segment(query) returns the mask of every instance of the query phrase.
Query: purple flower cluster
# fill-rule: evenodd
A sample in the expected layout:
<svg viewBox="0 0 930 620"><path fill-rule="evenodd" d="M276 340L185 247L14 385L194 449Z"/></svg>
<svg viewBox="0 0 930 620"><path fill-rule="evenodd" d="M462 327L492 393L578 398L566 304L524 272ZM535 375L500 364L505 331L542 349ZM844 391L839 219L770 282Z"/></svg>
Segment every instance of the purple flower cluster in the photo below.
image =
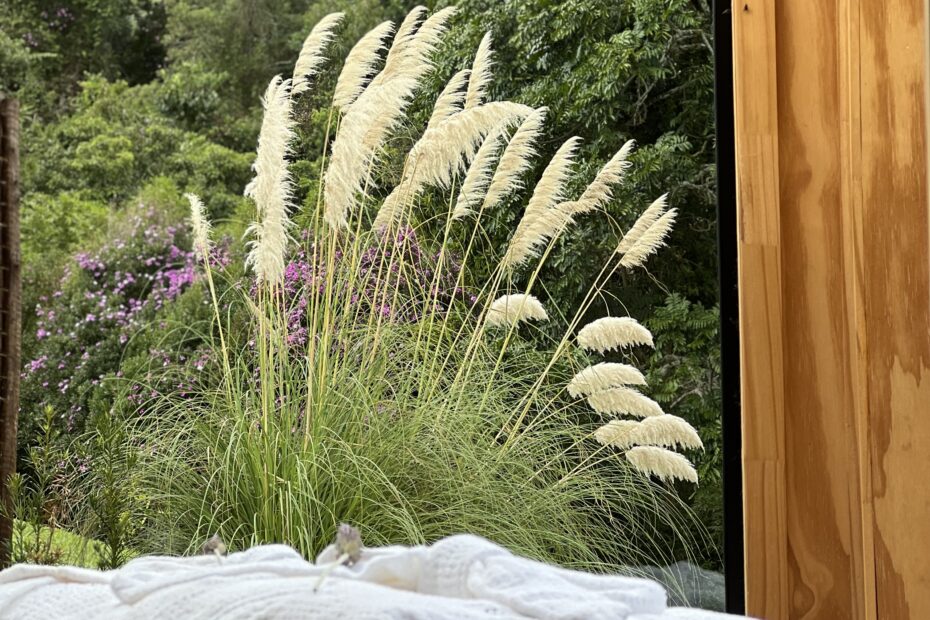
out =
<svg viewBox="0 0 930 620"><path fill-rule="evenodd" d="M76 254L73 265L66 269L59 288L50 296L41 298L36 310L37 319L32 359L24 364L22 409L28 413L50 405L64 417L68 431L75 429L86 413L88 400L94 390L106 377L118 371L128 345L133 338L146 335L154 314L176 298L194 282L197 274L196 261L185 232L178 227L153 224L155 214L149 213L132 218L125 233L94 252ZM229 262L227 246L220 245L214 260L218 265Z"/></svg>
<svg viewBox="0 0 930 620"><path fill-rule="evenodd" d="M55 33L64 33L75 22L76 18L73 12L67 7L58 7L57 9L51 10L43 10L39 15L41 23L35 25L37 30L41 33L38 37L34 31L27 31L22 36L24 43L31 49L38 49L41 45L40 37L42 33L49 36Z"/></svg>
<svg viewBox="0 0 930 620"><path fill-rule="evenodd" d="M383 236L373 245L363 250L356 266L357 274L347 273L354 266L337 251L334 258L334 274L329 274L324 251L316 252L313 244L296 252L285 267L283 290L287 306L288 344L299 346L306 344L308 335L307 312L313 296L323 294L330 275L333 282L355 282L350 289L335 291L337 295L346 302L351 312L365 319L373 312L379 313L385 322L410 323L418 321L433 303L432 311L443 312L454 298L465 298L464 290L456 285L460 267L455 257L447 255L440 261L440 254L427 252L418 241L414 230L406 226L391 237Z"/></svg>
<svg viewBox="0 0 930 620"><path fill-rule="evenodd" d="M44 10L39 14L46 26L52 30L62 32L68 28L75 20L75 16L68 7L60 7L52 11Z"/></svg>

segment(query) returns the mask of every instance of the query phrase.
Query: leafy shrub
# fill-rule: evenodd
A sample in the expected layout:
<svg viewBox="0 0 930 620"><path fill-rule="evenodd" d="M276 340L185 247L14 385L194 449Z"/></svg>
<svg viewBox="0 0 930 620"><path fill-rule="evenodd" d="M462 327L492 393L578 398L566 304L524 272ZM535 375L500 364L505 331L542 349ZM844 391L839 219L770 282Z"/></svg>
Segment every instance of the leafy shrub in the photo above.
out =
<svg viewBox="0 0 930 620"><path fill-rule="evenodd" d="M654 398L664 406L693 422L704 441L704 450L695 457L702 484L685 495L710 535L707 549L695 550L709 568L722 569L720 552L723 548L723 511L722 482L723 460L720 379L719 312L717 307L709 308L690 302L680 295L672 294L646 323L655 334L656 350L649 358L647 375L650 385L655 386Z"/></svg>
<svg viewBox="0 0 930 620"><path fill-rule="evenodd" d="M169 177L181 187L201 191L209 184L214 194L229 204L231 196L238 196L247 177L250 157L210 142L203 137L183 129L176 120L164 115L158 107L159 94L165 87L161 82L132 88L124 82L109 82L97 76L81 82L82 91L75 99L73 113L59 122L29 126L23 141L24 155L23 183L26 193L37 191L52 195L68 191L84 191L86 197L118 205L135 195L150 179L159 176ZM168 90L176 90L179 86L173 83ZM229 213L216 208L217 215Z"/></svg>
<svg viewBox="0 0 930 620"><path fill-rule="evenodd" d="M126 432L126 428L112 411L99 407L91 422L91 429L87 438L88 448L93 456L84 484L95 491L86 497L85 510L89 513L83 522L83 528L96 537L97 567L104 570L118 568L134 555L132 544L138 535L138 527L144 523L144 499L137 494L135 470L138 454L137 449L129 443L130 438Z"/></svg>
<svg viewBox="0 0 930 620"><path fill-rule="evenodd" d="M23 40L14 38L5 30L0 30L0 77L0 91L9 92L17 92L26 79L29 69L34 60L27 45Z"/></svg>
<svg viewBox="0 0 930 620"><path fill-rule="evenodd" d="M162 70L159 74L162 84L157 93L158 107L165 116L180 121L184 127L195 129L205 127L208 123L220 119L219 113L223 106L223 102L220 92L222 85L229 77L223 72L212 72L197 63L186 62L173 66L168 70Z"/></svg>
<svg viewBox="0 0 930 620"><path fill-rule="evenodd" d="M57 564L62 558L62 551L54 544L55 534L60 523L67 520L63 512L67 510L65 499L69 485L69 475L66 469L69 460L67 452L61 449L58 439L59 429L55 423L53 408L46 406L39 424L40 432L38 440L28 451L25 461L33 475L27 477L19 473L13 474L8 484L12 508L9 517L14 519L14 526L11 559L15 562L26 562L42 564Z"/></svg>
<svg viewBox="0 0 930 620"><path fill-rule="evenodd" d="M230 217L242 205L241 188L245 182L251 157L231 150L181 127L177 121L163 115L157 104L161 83L132 87L123 82L111 83L97 76L83 81L81 92L73 99L74 113L56 122L26 125L23 140L23 244L25 264L24 315L32 315L39 297L52 295L66 258L82 247L90 250L115 232L109 230L109 222L118 220L126 207L142 203L176 214L182 190L202 191L210 187L208 202L211 215L219 220ZM25 332L35 331L27 318Z"/></svg>
<svg viewBox="0 0 930 620"><path fill-rule="evenodd" d="M86 246L95 242L106 232L110 211L106 203L84 197L87 193L78 191L65 191L53 196L39 192L27 194L24 198L21 227L25 232L22 239L23 261L30 265L42 265L44 271L60 262L60 257L72 252L82 245Z"/></svg>

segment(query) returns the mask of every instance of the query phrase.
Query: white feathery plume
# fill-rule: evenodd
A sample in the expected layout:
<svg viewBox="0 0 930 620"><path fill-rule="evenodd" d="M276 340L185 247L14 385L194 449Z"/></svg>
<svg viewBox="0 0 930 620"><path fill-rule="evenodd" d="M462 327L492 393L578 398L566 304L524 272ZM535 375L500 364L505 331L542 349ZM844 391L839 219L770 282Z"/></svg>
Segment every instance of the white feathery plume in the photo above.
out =
<svg viewBox="0 0 930 620"><path fill-rule="evenodd" d="M262 99L264 113L258 141L256 159L252 166L255 175L245 188L244 195L253 198L261 215L266 205L281 199L282 180L286 185L289 181L285 158L289 150L289 145L293 135L293 120L291 119L290 102L287 98L290 81L275 75L270 82Z"/></svg>
<svg viewBox="0 0 930 620"><path fill-rule="evenodd" d="M576 136L570 138L563 143L552 158L537 183L527 206L527 212L542 212L562 201L566 187L565 186L572 169L577 149L582 139Z"/></svg>
<svg viewBox="0 0 930 620"><path fill-rule="evenodd" d="M508 246L501 263L504 268L513 269L537 254L540 248L565 225L565 211L551 208L561 201L564 195L565 185L573 166L575 153L580 142L580 138L572 137L561 146L550 161L537 184L514 234Z"/></svg>
<svg viewBox="0 0 930 620"><path fill-rule="evenodd" d="M444 34L449 21L456 11L455 7L447 7L433 14L417 27L424 14L426 9L421 6L414 8L403 21L398 29L391 47L388 52L383 70L372 81L372 85L378 85L391 80L398 75L410 75L420 80L433 65L429 58Z"/></svg>
<svg viewBox="0 0 930 620"><path fill-rule="evenodd" d="M376 85L392 77L396 73L400 71L406 59L408 49L412 42L416 29L425 16L427 9L423 6L416 6L405 16L397 30L386 57L384 68L372 81L372 85Z"/></svg>
<svg viewBox="0 0 930 620"><path fill-rule="evenodd" d="M625 454L627 460L639 471L644 474L658 477L659 479L673 481L678 479L694 483L698 482L697 472L688 460L682 455L659 447L645 446L640 446L629 449Z"/></svg>
<svg viewBox="0 0 930 620"><path fill-rule="evenodd" d="M249 194L255 202L259 219L250 226L248 232L255 235L246 263L255 270L258 282L279 283L284 273L284 257L288 240L288 211L291 202L292 184L287 159L294 134L293 130L294 122L291 116L290 82L277 76L271 80L263 98L264 115L260 132L256 160L253 166L256 174Z"/></svg>
<svg viewBox="0 0 930 620"><path fill-rule="evenodd" d="M647 445L673 448L677 446L687 449L703 449L703 444L696 430L685 420L677 416L666 414L657 416L645 418L637 427L632 435L632 443L636 445Z"/></svg>
<svg viewBox="0 0 930 620"><path fill-rule="evenodd" d="M465 162L470 162L485 136L493 130L502 126L511 126L519 122L533 111L529 106L506 101L492 102L463 111L450 117L429 131L424 133L408 154L408 175L413 182L434 184L446 189L451 184L453 176L464 169Z"/></svg>
<svg viewBox="0 0 930 620"><path fill-rule="evenodd" d="M385 21L366 33L353 47L347 56L336 83L333 99L333 105L340 110L344 110L354 102L365 89L368 79L375 73L375 69L380 60L380 52L385 48L385 41L392 32L394 26L392 22Z"/></svg>
<svg viewBox="0 0 930 620"><path fill-rule="evenodd" d="M487 324L493 327L515 325L520 322L531 320L547 320L548 316L544 308L537 298L531 295L521 294L503 295L490 305L486 320Z"/></svg>
<svg viewBox="0 0 930 620"><path fill-rule="evenodd" d="M526 212L518 225L517 229L508 246L501 264L505 269L513 269L524 263L529 258L538 256L548 241L558 235L570 222L570 215L567 210L559 208L550 208L536 215Z"/></svg>
<svg viewBox="0 0 930 620"><path fill-rule="evenodd" d="M601 207L611 200L613 187L621 181L625 172L630 166L628 159L635 143L633 140L629 140L622 147L600 170L578 199L572 214L581 214Z"/></svg>
<svg viewBox="0 0 930 620"><path fill-rule="evenodd" d="M582 348L602 353L627 346L640 345L654 346L651 333L634 319L630 317L603 317L586 325L578 332L577 339L578 343Z"/></svg>
<svg viewBox="0 0 930 620"><path fill-rule="evenodd" d="M493 166L497 158L499 148L502 142L502 131L492 131L485 139L471 163L462 182L461 189L453 209L451 219L454 221L465 217L473 212L471 208L480 203L489 183Z"/></svg>
<svg viewBox="0 0 930 620"><path fill-rule="evenodd" d="M191 209L191 222L193 237L193 250L199 254L208 255L211 248L211 241L210 236L211 228L211 224L205 213L205 209L202 200L196 195L192 193L186 193L185 196L189 201Z"/></svg>
<svg viewBox="0 0 930 620"><path fill-rule="evenodd" d="M346 111L332 146L332 155L324 180L325 220L334 227L346 227L348 216L358 204L358 196L366 187L376 156L391 130L401 122L414 92L423 76L432 66L429 56L437 45L449 19L454 12L452 7L439 11L424 22L418 31L413 30L425 10L420 6L411 12L399 28L384 68Z"/></svg>
<svg viewBox="0 0 930 620"><path fill-rule="evenodd" d="M642 418L664 415L660 405L650 398L631 388L616 386L592 394L587 397L587 404L597 412L606 415L629 415Z"/></svg>
<svg viewBox="0 0 930 620"><path fill-rule="evenodd" d="M465 110L481 104L486 96L487 87L492 77L493 55L491 48L491 32L486 32L480 43L473 62L464 104Z"/></svg>
<svg viewBox="0 0 930 620"><path fill-rule="evenodd" d="M628 364L608 362L603 362L584 369L575 375L567 386L568 394L574 398L585 396L614 387L629 385L646 385L646 380L639 370Z"/></svg>
<svg viewBox="0 0 930 620"><path fill-rule="evenodd" d="M451 6L437 11L424 21L414 36L411 48L413 56L419 61L425 64L424 71L432 68L433 64L429 60L429 56L435 49L448 27L448 23L457 11L457 7Z"/></svg>
<svg viewBox="0 0 930 620"><path fill-rule="evenodd" d="M376 156L388 135L402 120L417 82L414 78L399 76L379 86L370 85L346 111L333 142L331 156L324 178L325 219L333 227L343 227L347 225L347 218L358 204L358 196L370 183L371 169L374 165Z"/></svg>
<svg viewBox="0 0 930 620"><path fill-rule="evenodd" d="M511 125L519 121L533 110L527 106L510 102L491 102L456 114L424 133L408 154L405 166L405 174L401 181L384 201L373 223L375 228L386 227L395 221L405 205L410 203L427 185L434 185L444 189L449 187L455 174L461 172L466 164L472 160L484 137L492 130Z"/></svg>
<svg viewBox="0 0 930 620"><path fill-rule="evenodd" d="M427 129L434 127L439 123L445 120L462 109L462 104L465 96L462 90L469 78L470 69L463 69L454 74L450 79L438 97L434 106L433 111L427 125Z"/></svg>
<svg viewBox="0 0 930 620"><path fill-rule="evenodd" d="M641 236L647 230L665 213L668 194L666 193L658 198L643 212L630 229L622 238L617 248L616 252L622 254L626 253Z"/></svg>
<svg viewBox="0 0 930 620"><path fill-rule="evenodd" d="M292 94L297 94L309 89L309 81L319 70L326 58L323 54L325 49L335 36L333 31L343 19L345 14L341 12L335 12L325 16L315 25L305 40L294 68L292 87Z"/></svg>
<svg viewBox="0 0 930 620"><path fill-rule="evenodd" d="M631 268L642 265L648 257L665 245L667 236L673 227L677 213L677 209L670 209L648 228L621 258L620 263L623 267Z"/></svg>
<svg viewBox="0 0 930 620"><path fill-rule="evenodd" d="M499 162L487 190L482 208L487 209L492 208L512 192L521 188L521 177L528 168L535 154L534 143L541 131L547 110L543 107L536 110L526 117L512 137L500 158Z"/></svg>
<svg viewBox="0 0 930 620"><path fill-rule="evenodd" d="M594 438L602 445L615 447L621 449L631 448L634 444L632 437L640 422L627 420L612 420L595 430Z"/></svg>

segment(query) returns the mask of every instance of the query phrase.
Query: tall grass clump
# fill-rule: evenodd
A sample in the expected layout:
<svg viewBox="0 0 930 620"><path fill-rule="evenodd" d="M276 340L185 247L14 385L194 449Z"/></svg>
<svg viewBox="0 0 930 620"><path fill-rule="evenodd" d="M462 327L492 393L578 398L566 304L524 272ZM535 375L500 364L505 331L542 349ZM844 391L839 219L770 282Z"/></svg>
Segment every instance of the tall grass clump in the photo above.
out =
<svg viewBox="0 0 930 620"><path fill-rule="evenodd" d="M647 330L629 317L615 317L579 327L603 303L601 288L622 269L635 268L662 245L676 212L658 200L624 237L602 211L624 176L632 143L625 145L576 196L569 194L579 139L573 138L557 149L538 180L528 175L540 153L546 110L487 98L493 63L490 35L483 40L471 67L455 74L437 99L427 127L413 128L408 111L434 67L430 60L447 27L451 8L429 15L417 7L399 25L381 24L353 48L340 74L325 132L319 190L302 202L299 232L290 220L298 214L292 175L296 101L314 88L313 76L327 65L326 49L340 18L326 18L303 47L294 83L276 76L267 87L253 179L246 191L256 205L246 260L253 277L248 286L213 286L226 276L206 259L210 232L198 199L192 196L194 235L215 313L212 330L221 359L197 394L163 394L136 430L143 453L139 469L152 511L147 544L157 551L186 552L216 532L233 548L271 541L287 542L310 556L328 542L341 521L357 524L368 544L423 542L460 531L483 535L529 556L576 566L655 562L698 531L683 511L670 480L697 481L692 466L672 448L695 449L701 444L686 421L666 414L641 391L642 373L618 362L599 362L602 352L652 344ZM622 246L599 274L577 274L591 283L580 308L546 308L541 268L563 231L579 217L601 217ZM507 247L497 248L498 266L487 280L475 281L471 269L484 240L481 219L493 208L526 194L525 212ZM399 132L419 134L389 187L378 186L397 151ZM659 422L623 420L630 437L618 437L616 416L663 419ZM564 334L553 340L544 322L557 321Z"/></svg>

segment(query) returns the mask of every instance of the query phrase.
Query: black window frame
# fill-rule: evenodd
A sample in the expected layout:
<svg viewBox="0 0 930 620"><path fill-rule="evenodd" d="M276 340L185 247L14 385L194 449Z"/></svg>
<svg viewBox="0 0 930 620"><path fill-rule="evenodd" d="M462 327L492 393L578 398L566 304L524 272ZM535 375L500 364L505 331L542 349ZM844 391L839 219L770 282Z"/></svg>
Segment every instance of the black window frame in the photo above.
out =
<svg viewBox="0 0 930 620"><path fill-rule="evenodd" d="M733 76L731 0L713 0L715 130L716 142L718 279L719 287L723 453L724 557L726 609L731 613L745 614L744 536L743 525L741 409L740 392L740 345L737 247L738 243L733 94Z"/></svg>

